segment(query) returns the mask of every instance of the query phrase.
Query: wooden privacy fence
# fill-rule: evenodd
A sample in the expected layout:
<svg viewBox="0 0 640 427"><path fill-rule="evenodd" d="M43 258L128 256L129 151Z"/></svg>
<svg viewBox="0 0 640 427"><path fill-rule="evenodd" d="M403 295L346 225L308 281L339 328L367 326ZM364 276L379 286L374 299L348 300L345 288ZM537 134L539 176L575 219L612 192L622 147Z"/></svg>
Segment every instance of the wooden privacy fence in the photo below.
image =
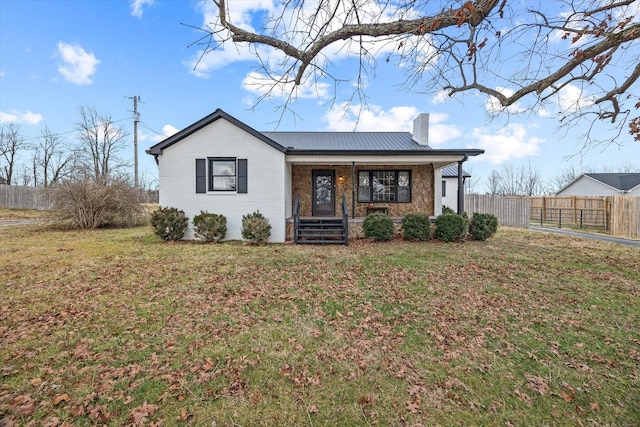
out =
<svg viewBox="0 0 640 427"><path fill-rule="evenodd" d="M511 226L521 228L529 228L529 208L530 202L528 197L508 196L482 195L471 194L465 196L465 211L470 215L474 213L487 213L496 216L499 225Z"/></svg>
<svg viewBox="0 0 640 427"><path fill-rule="evenodd" d="M6 185L0 184L0 207L22 209L27 209L48 210L52 208L52 202L50 197L50 193L47 188L22 186Z"/></svg>
<svg viewBox="0 0 640 427"><path fill-rule="evenodd" d="M607 197L560 196L541 197L531 197L530 212L530 217L531 221L540 225L545 225L545 223L558 226L560 229L564 225L576 225L582 228L599 228L608 230L609 225L610 213L607 205L608 201Z"/></svg>
<svg viewBox="0 0 640 427"><path fill-rule="evenodd" d="M640 237L640 197L616 196L612 196L610 203L610 234L614 236L625 237Z"/></svg>
<svg viewBox="0 0 640 427"><path fill-rule="evenodd" d="M640 237L640 198L636 197L622 196L597 197L577 196L541 196L539 197L531 197L530 212L529 216L532 223L557 227L561 228L565 226L584 228L593 228L603 230L614 236L625 237Z"/></svg>
<svg viewBox="0 0 640 427"><path fill-rule="evenodd" d="M35 187L7 185L0 184L0 207L22 209L51 210L53 205L51 194L51 188L45 187ZM159 194L157 190L146 190L140 189L140 199L142 203L158 203Z"/></svg>

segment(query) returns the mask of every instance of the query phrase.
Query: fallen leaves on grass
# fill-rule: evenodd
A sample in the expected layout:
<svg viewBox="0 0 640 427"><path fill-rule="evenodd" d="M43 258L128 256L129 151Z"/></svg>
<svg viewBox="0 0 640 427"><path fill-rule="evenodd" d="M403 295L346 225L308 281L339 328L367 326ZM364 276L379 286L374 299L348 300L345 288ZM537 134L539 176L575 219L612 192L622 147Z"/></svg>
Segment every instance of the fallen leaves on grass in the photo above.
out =
<svg viewBox="0 0 640 427"><path fill-rule="evenodd" d="M447 245L357 242L353 246L329 248L284 246L251 248L239 245L149 244L144 233L107 230L84 234L24 236L11 242L22 255L11 262L0 260L3 299L0 303L0 376L0 413L9 414L0 423L26 424L37 416L43 425L62 426L71 416L81 424L142 425L185 423L202 426L208 418L239 417L229 422L249 426L255 413L276 424L315 424L342 425L363 423L386 425L450 425L453 417L490 424L509 424L508 417L523 417L522 405L549 424L571 410L572 423L597 411L605 422L630 416L627 407L611 405L607 395L638 390L628 379L639 354L629 332L638 328L637 317L620 315L625 301L638 295L632 270L638 267L636 257L603 249L592 256L591 264L624 266L625 271L583 272L565 259L578 256L555 241L550 251L541 242L531 254L529 234L493 242L490 254L483 244ZM551 398L556 406L551 415L535 411L538 402ZM604 374L624 378L624 388L601 380ZM580 304L594 304L603 304L598 310L578 310ZM589 387L588 399L568 383ZM589 329L593 323L603 329L601 341ZM608 312L602 297L616 302Z"/></svg>

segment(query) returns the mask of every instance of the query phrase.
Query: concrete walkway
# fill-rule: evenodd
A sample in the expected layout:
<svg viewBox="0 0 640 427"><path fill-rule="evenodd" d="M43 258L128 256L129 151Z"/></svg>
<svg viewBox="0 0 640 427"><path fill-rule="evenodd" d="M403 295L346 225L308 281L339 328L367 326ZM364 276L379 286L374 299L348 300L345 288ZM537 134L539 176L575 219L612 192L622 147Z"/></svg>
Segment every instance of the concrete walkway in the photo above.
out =
<svg viewBox="0 0 640 427"><path fill-rule="evenodd" d="M603 235L592 233L586 233L563 229L539 227L535 226L530 226L530 230L571 236L575 237L579 237L603 241L634 247L640 248L640 240L634 240L615 237Z"/></svg>

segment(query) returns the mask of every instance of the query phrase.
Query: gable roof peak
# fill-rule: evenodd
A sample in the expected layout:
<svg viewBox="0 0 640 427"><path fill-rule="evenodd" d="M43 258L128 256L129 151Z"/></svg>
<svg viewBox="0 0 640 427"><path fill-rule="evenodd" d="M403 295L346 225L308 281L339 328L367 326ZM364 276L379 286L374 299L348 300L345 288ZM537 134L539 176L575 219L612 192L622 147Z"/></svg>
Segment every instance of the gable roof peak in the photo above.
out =
<svg viewBox="0 0 640 427"><path fill-rule="evenodd" d="M171 136L156 144L146 151L149 154L156 156L162 154L163 150L180 141L208 125L222 118L275 148L283 153L287 149L246 124L218 108L212 113L208 115Z"/></svg>

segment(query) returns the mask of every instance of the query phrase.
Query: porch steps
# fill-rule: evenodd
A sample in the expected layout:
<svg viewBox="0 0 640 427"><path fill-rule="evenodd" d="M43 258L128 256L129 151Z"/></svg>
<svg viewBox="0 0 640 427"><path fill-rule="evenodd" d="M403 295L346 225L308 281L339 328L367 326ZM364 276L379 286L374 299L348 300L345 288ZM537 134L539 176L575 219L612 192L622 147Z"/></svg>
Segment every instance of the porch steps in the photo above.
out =
<svg viewBox="0 0 640 427"><path fill-rule="evenodd" d="M300 218L298 228L296 244L346 244L348 238L347 233L347 229L342 218Z"/></svg>

